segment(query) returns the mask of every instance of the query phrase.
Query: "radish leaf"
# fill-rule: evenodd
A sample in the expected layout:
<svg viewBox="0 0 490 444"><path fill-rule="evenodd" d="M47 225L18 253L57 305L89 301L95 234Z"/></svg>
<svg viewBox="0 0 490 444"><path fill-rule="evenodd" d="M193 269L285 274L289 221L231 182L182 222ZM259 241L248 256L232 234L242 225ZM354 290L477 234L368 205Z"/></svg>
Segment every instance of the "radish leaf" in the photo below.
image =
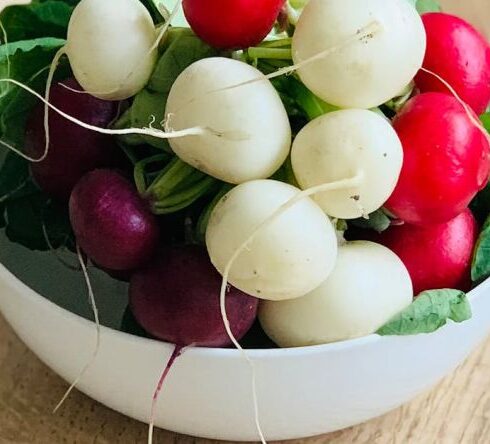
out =
<svg viewBox="0 0 490 444"><path fill-rule="evenodd" d="M446 324L449 319L458 323L465 321L471 318L471 307L467 298L464 292L458 290L446 289L426 291L420 294L409 307L395 317L377 331L378 335L413 335L434 332Z"/></svg>

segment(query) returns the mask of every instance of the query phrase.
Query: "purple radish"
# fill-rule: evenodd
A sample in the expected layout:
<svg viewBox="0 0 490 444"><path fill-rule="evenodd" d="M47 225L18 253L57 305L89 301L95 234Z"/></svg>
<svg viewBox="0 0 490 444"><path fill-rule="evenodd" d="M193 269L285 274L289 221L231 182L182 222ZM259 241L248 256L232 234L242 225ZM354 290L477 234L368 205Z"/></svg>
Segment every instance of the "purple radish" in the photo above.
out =
<svg viewBox="0 0 490 444"><path fill-rule="evenodd" d="M111 270L119 270L123 271L136 269L152 258L154 252L159 243L160 231L157 219L151 212L146 202L137 192L133 184L117 171L100 169L88 173L79 181L73 190L69 203L70 219L78 244L91 260L101 267Z"/></svg>
<svg viewBox="0 0 490 444"><path fill-rule="evenodd" d="M91 131L71 122L54 112L50 112L49 119L50 145L46 159L38 163L31 163L32 175L41 189L49 195L59 200L68 200L72 189L84 174L96 168L115 166L121 157L120 153L111 136L106 135ZM52 86L50 97L50 102L58 108L84 122L105 128L116 118L118 110L118 103L101 100L87 94L72 91L59 84ZM25 146L27 154L34 158L40 158L45 150L44 109L44 105L40 104L34 110L27 123ZM73 78L62 82L68 87L77 90L82 90L79 85Z"/></svg>
<svg viewBox="0 0 490 444"><path fill-rule="evenodd" d="M131 310L138 323L150 334L159 339L175 344L174 350L163 371L154 394L149 427L149 443L152 440L154 417L159 394L172 365L181 354L186 346L215 347L224 347L231 344L223 323L220 310L220 297L221 277L212 264L204 247L188 245L169 247L163 250L158 257L144 269L134 273L131 279L129 293ZM237 339L241 339L253 324L257 314L258 300L231 286L226 299L226 308L232 332Z"/></svg>
<svg viewBox="0 0 490 444"><path fill-rule="evenodd" d="M137 321L148 333L157 338L180 346L223 347L231 344L221 318L219 297L222 278L213 266L204 247L187 245L183 246L167 247L144 269L133 274L130 285L130 307ZM226 308L233 333L238 340L245 335L255 320L259 300L235 288L231 287L226 297Z"/></svg>

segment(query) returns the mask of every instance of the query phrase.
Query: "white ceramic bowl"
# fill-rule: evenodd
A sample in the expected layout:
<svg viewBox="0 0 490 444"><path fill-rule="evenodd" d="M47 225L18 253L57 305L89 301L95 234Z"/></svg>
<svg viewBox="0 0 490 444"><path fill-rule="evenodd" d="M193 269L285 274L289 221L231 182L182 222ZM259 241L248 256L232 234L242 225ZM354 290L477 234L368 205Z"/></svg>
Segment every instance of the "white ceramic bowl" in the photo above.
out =
<svg viewBox="0 0 490 444"><path fill-rule="evenodd" d="M459 365L490 331L490 280L469 294L475 316L469 321L459 325L451 323L434 334L409 337L384 337L372 336L330 345L293 349L248 351L256 366L261 424L268 440L299 438L337 430L371 419L399 406L433 385ZM249 367L236 350L190 349L177 361L168 378L155 421L159 427L190 435L239 441L257 440L251 392L251 376ZM0 310L20 337L40 359L66 380L72 382L93 351L94 324L54 304L27 286L4 267L0 265ZM172 350L170 345L129 335L103 327L100 354L79 386L80 390L109 407L141 421L147 420L155 384ZM45 258L39 259L42 276L37 276L37 288L47 281L55 281L59 293L78 285L83 296L83 280L56 280L57 272ZM29 274L31 265L26 264L27 257L35 257L29 252L8 251L8 246L4 244L2 262L17 255L16 275ZM488 0L465 1L474 17L488 15ZM460 0L447 0L446 3L461 10Z"/></svg>

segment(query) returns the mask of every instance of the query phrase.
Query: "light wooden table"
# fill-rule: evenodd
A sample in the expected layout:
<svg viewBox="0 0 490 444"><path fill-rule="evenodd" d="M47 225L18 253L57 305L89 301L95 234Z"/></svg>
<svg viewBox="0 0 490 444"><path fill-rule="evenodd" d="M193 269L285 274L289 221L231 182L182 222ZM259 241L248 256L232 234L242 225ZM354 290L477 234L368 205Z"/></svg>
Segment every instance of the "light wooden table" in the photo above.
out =
<svg viewBox="0 0 490 444"><path fill-rule="evenodd" d="M51 411L66 389L65 384L29 352L0 317L0 443L45 444L71 443L86 444L145 443L147 427L109 410L77 392L72 395L57 415L52 415ZM413 402L381 418L341 432L300 441L305 444L490 444L490 339L457 371L430 393L420 397ZM451 11L464 14L490 36L490 0L443 0L444 5ZM157 431L154 443L204 444L212 442L181 436L163 431Z"/></svg>
<svg viewBox="0 0 490 444"><path fill-rule="evenodd" d="M146 442L147 426L124 417L100 405L78 392L73 393L59 413L53 416L51 409L57 403L67 386L37 359L17 338L5 321L0 318L0 443L45 444L75 443L82 444L125 444ZM332 434L298 441L297 444L479 444L490 444L490 339L457 371L430 393L420 397L411 403L383 417L353 428ZM154 443L215 444L210 441L187 437L157 430Z"/></svg>

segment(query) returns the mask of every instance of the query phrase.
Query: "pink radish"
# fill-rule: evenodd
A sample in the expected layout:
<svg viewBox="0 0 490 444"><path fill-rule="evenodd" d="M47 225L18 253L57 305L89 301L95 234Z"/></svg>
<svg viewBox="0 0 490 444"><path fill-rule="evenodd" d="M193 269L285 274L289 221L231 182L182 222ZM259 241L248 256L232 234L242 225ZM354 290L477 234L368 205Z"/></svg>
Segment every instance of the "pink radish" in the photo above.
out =
<svg viewBox="0 0 490 444"><path fill-rule="evenodd" d="M437 74L446 80L455 90L462 99L478 114L484 112L490 102L490 45L483 36L471 25L459 17L443 13L426 13L422 17L427 35L427 48L423 67ZM423 92L435 91L448 92L447 87L439 80L426 72L420 71L415 80L417 87Z"/></svg>
<svg viewBox="0 0 490 444"><path fill-rule="evenodd" d="M386 206L392 213L405 222L422 225L447 222L465 210L468 205L480 189L486 185L489 175L490 144L480 128L476 125L468 112L455 97L441 93L425 93L411 99L394 120L394 127L403 144L404 154L404 163L399 181Z"/></svg>

